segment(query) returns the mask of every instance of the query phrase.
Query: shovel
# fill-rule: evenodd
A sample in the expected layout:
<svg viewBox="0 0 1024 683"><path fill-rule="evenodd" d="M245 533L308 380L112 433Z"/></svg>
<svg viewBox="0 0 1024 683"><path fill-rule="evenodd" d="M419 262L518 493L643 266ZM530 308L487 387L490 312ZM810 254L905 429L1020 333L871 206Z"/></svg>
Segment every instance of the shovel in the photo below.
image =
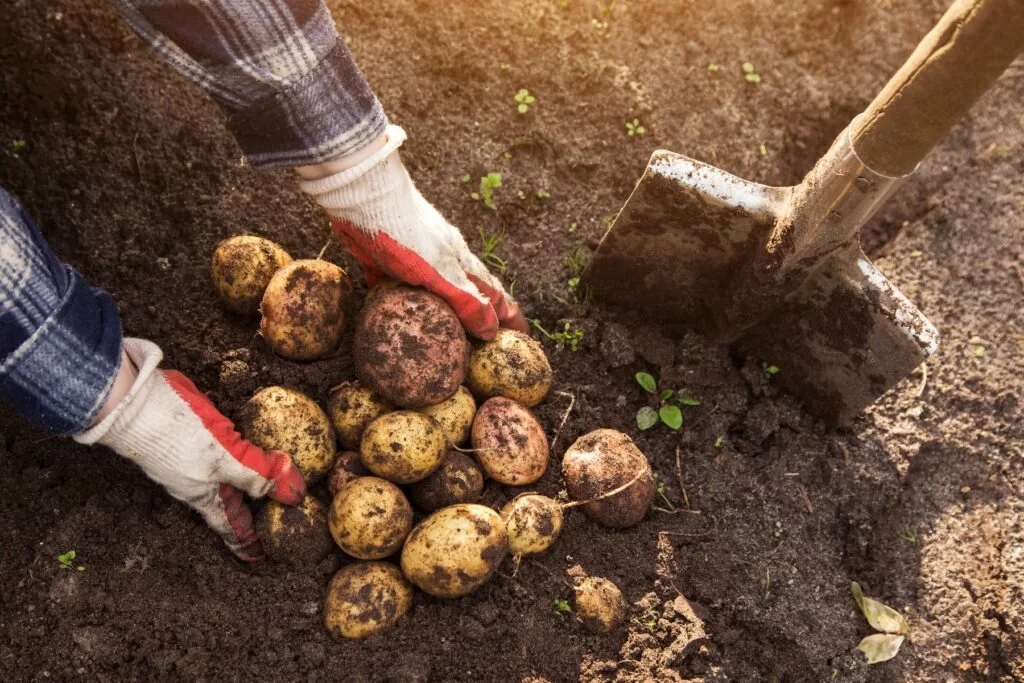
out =
<svg viewBox="0 0 1024 683"><path fill-rule="evenodd" d="M642 178L599 245L582 278L596 300L645 313L667 323L683 323L758 359L768 371L777 371L774 381L804 400L806 409L834 426L845 423L921 364L939 347L937 329L871 263L860 248L859 229L910 176L924 156L986 90L1024 48L1024 0L957 0L865 111L854 119L802 181L794 187L772 187L750 182L690 158L664 150L655 151Z"/></svg>

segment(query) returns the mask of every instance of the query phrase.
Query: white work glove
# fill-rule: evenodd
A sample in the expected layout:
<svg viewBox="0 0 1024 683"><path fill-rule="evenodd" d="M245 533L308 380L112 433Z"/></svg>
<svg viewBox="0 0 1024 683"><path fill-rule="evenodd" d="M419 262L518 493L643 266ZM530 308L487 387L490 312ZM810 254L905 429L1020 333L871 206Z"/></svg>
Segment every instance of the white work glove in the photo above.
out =
<svg viewBox="0 0 1024 683"><path fill-rule="evenodd" d="M182 373L157 369L163 353L156 344L142 339L124 338L124 350L138 369L137 379L122 400L100 423L72 438L83 444L101 443L138 464L151 479L164 486L170 494L201 513L210 527L219 533L235 555L248 562L261 562L264 558L261 545L253 529L252 515L243 501L243 491L256 498L265 495L287 505L299 504L306 492L303 479L287 454L277 451L265 451L245 440L236 432L232 423Z"/></svg>
<svg viewBox="0 0 1024 683"><path fill-rule="evenodd" d="M410 284L422 286L447 300L469 332L482 339L492 339L501 325L527 332L527 325L519 308L506 293L500 282L468 248L462 235L416 189L399 156L398 148L407 138L401 127L390 125L386 131L387 142L383 147L353 167L316 180L300 181L300 187L329 212L334 232L363 267L370 286L384 274Z"/></svg>

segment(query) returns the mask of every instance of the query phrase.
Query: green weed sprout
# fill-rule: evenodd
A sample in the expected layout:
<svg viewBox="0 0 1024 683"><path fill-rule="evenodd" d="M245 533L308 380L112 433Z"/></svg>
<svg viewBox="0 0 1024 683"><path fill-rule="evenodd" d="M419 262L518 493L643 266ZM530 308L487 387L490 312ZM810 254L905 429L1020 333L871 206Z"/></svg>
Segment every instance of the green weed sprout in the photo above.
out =
<svg viewBox="0 0 1024 683"><path fill-rule="evenodd" d="M749 62L742 63L742 70L745 80L749 83L756 84L761 82L761 76L756 72L753 64Z"/></svg>
<svg viewBox="0 0 1024 683"><path fill-rule="evenodd" d="M485 206L492 210L496 210L496 206L494 202L494 190L502 186L502 177L500 173L492 172L480 178L479 192L474 192L470 195L473 200L478 201L482 201Z"/></svg>
<svg viewBox="0 0 1024 683"><path fill-rule="evenodd" d="M551 332L544 328L539 318L530 319L531 324L543 335L563 347L568 347L570 351L575 352L579 350L579 346L582 341L584 334L583 330L575 327L571 323L566 322L562 331Z"/></svg>
<svg viewBox="0 0 1024 683"><path fill-rule="evenodd" d="M493 234L485 234L482 227L478 226L478 231L481 237L483 249L480 258L487 265L503 274L507 271L507 262L496 253L496 249L503 239L504 231Z"/></svg>
<svg viewBox="0 0 1024 683"><path fill-rule="evenodd" d="M626 122L625 125L628 136L643 136L646 132L646 128L640 123L639 119L635 118L630 122Z"/></svg>
<svg viewBox="0 0 1024 683"><path fill-rule="evenodd" d="M649 394L658 398L659 404L657 409L647 406L640 408L636 415L636 420L638 428L643 431L652 428L660 422L673 430L677 430L682 426L683 418L680 406L696 406L700 404L699 400L687 396L680 390L664 389L659 392L657 382L653 376L648 373L642 371L636 373L635 378L638 384Z"/></svg>
<svg viewBox="0 0 1024 683"><path fill-rule="evenodd" d="M535 103L536 99L527 89L523 88L518 90L514 97L515 102L517 103L517 110L519 114L526 114L529 109L529 105Z"/></svg>

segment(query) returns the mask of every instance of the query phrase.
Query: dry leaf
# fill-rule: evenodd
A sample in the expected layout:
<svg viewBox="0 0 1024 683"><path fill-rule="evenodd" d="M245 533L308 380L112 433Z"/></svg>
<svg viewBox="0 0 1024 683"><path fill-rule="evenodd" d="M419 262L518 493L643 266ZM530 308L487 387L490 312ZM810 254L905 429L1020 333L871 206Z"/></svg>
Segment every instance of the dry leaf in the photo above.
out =
<svg viewBox="0 0 1024 683"><path fill-rule="evenodd" d="M864 638L858 646L858 649L864 653L868 664L880 663L886 661L895 657L906 637L902 635L884 634L874 634Z"/></svg>
<svg viewBox="0 0 1024 683"><path fill-rule="evenodd" d="M857 582L851 582L851 591L861 610L868 622L875 630L890 634L909 634L909 626L903 617L898 612L878 601L864 596Z"/></svg>

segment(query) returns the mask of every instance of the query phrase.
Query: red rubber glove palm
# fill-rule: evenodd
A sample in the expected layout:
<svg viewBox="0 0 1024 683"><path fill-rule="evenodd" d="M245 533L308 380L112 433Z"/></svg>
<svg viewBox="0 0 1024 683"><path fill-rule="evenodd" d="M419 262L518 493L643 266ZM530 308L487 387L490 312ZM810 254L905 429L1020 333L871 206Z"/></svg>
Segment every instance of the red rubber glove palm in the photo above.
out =
<svg viewBox="0 0 1024 683"><path fill-rule="evenodd" d="M386 145L353 167L317 180L302 181L299 186L329 212L334 232L363 267L371 286L383 273L413 285L422 286L448 300L469 333L483 339L492 339L501 325L527 332L527 325L518 305L513 302L500 283L468 248L462 235L418 192L402 163L397 150L407 137L398 126L388 126Z"/></svg>
<svg viewBox="0 0 1024 683"><path fill-rule="evenodd" d="M245 561L260 563L264 558L261 544L254 531L252 515L243 501L243 491L256 498L265 495L285 504L294 505L303 499L305 488L301 475L285 453L261 449L240 437L229 420L182 373L157 369L163 354L157 345L145 340L125 338L124 350L139 371L132 386L110 414L97 424L73 438L83 444L101 443L138 464L150 478L164 486L172 496L183 501L202 514L209 526L219 533L233 553Z"/></svg>

